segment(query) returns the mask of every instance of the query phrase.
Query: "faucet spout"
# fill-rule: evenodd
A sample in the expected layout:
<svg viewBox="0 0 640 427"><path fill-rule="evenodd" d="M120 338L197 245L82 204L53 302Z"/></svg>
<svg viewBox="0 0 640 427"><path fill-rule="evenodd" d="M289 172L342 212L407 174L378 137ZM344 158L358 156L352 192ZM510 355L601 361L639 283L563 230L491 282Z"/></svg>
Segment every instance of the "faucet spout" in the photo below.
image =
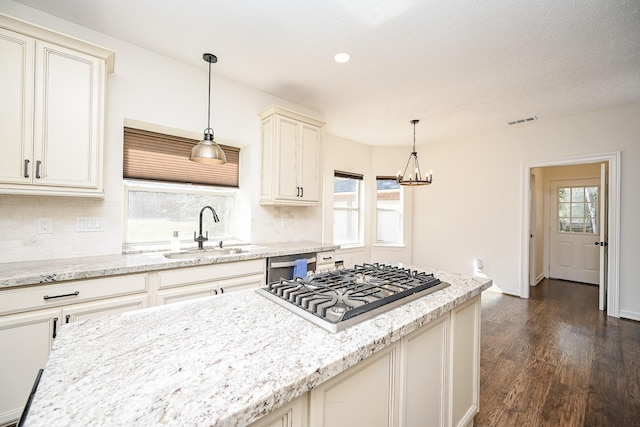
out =
<svg viewBox="0 0 640 427"><path fill-rule="evenodd" d="M198 243L198 249L204 249L203 244L204 242L208 241L208 230L205 237L202 233L203 219L203 214L206 209L212 210L213 218L216 223L220 221L218 216L215 210L210 206L204 206L201 210L199 214L199 234L197 238L194 231L194 241Z"/></svg>

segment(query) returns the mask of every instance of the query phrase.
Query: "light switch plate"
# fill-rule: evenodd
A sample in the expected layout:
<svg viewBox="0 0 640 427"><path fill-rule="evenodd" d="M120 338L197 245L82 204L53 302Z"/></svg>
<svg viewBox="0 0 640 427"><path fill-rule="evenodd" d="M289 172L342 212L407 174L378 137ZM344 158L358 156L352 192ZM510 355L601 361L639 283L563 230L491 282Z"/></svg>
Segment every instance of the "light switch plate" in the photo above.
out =
<svg viewBox="0 0 640 427"><path fill-rule="evenodd" d="M98 217L76 217L76 232L98 232L103 231L103 222L102 218Z"/></svg>

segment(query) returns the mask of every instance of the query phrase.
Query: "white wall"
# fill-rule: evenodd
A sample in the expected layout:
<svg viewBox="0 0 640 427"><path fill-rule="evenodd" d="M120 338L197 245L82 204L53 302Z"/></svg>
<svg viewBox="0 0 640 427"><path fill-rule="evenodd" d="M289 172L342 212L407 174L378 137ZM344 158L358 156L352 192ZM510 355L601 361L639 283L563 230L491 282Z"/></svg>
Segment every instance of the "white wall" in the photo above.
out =
<svg viewBox="0 0 640 427"><path fill-rule="evenodd" d="M620 263L620 316L640 319L640 290L635 269L639 253L636 243L640 238L640 224L637 220L640 204L636 188L640 179L640 103L579 115L557 120L533 122L486 134L428 145L434 173L434 183L427 191L414 193L414 218L420 212L424 219L414 221L413 263L472 275L474 257L482 257L485 262L484 272L506 293L520 294L521 248L522 213L522 171L524 163L617 151L621 151L621 240Z"/></svg>
<svg viewBox="0 0 640 427"><path fill-rule="evenodd" d="M334 174L335 170L360 174L364 176L363 188L366 195L375 184L375 177L372 178L372 147L332 135L326 134L324 143L323 207L324 211L323 228L324 241L333 243L333 196ZM364 262L371 262L371 234L369 225L372 219L372 202L371 197L364 197L364 222L367 226L364 230L364 245L337 250L336 259L344 261L345 267L349 268L356 264L360 264Z"/></svg>
<svg viewBox="0 0 640 427"><path fill-rule="evenodd" d="M426 190L426 188L422 188L403 187L404 201L403 235L404 245L397 247L373 244L371 250L371 260L376 262L393 263L399 262L407 264L412 264L412 258L413 224L414 218L412 214L413 198L413 192ZM376 199L375 176L395 176L398 170L404 168L412 148L408 145L403 147L380 147L376 146L372 148L372 182L370 196L372 200L372 220L370 224L371 241L375 243L376 235ZM425 166L428 171L428 157ZM415 219L420 220L420 215L418 214Z"/></svg>
<svg viewBox="0 0 640 427"><path fill-rule="evenodd" d="M16 196L0 196L0 262L35 260L122 253L123 194L122 185L122 137L124 119L131 119L188 131L201 136L207 122L207 64L202 60L202 67L191 67L119 40L7 0L0 7L0 12L58 32L115 50L115 72L108 77L105 135L105 200L92 200L52 197ZM258 205L259 190L261 133L258 114L273 103L322 120L321 114L309 109L215 76L214 65L212 84L212 125L218 142L241 147L240 183L241 187L239 221L250 222L252 227L245 235L255 235L255 242L275 241L321 240L321 209L284 209L264 208ZM75 217L102 217L105 231L101 233L75 233ZM37 217L50 217L53 221L53 234L35 234ZM194 212L194 228L197 223L197 212Z"/></svg>

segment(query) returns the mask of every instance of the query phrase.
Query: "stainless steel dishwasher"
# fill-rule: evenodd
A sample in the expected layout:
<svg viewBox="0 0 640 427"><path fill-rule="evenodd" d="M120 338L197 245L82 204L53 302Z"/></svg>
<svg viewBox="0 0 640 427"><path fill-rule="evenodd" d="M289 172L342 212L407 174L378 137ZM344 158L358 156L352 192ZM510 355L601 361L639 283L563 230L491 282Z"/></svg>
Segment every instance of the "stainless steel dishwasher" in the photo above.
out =
<svg viewBox="0 0 640 427"><path fill-rule="evenodd" d="M315 271L316 267L316 252L311 253L305 253L281 256L271 257L267 258L267 268L266 279L267 283L277 282L281 279L292 280L294 269L296 265L296 261L300 259L306 259L307 263L307 271Z"/></svg>

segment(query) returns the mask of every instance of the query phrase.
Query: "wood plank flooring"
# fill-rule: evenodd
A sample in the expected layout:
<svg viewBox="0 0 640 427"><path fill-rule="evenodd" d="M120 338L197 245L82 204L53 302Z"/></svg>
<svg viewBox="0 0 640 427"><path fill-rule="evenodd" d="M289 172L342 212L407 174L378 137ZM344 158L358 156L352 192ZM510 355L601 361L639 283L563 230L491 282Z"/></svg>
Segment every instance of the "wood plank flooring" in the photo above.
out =
<svg viewBox="0 0 640 427"><path fill-rule="evenodd" d="M474 427L499 426L614 426L627 427L640 426L640 322L608 317L598 310L598 290L596 286L551 279L546 279L531 289L530 299L523 299L486 290L482 297L482 321L480 411L474 419Z"/></svg>

